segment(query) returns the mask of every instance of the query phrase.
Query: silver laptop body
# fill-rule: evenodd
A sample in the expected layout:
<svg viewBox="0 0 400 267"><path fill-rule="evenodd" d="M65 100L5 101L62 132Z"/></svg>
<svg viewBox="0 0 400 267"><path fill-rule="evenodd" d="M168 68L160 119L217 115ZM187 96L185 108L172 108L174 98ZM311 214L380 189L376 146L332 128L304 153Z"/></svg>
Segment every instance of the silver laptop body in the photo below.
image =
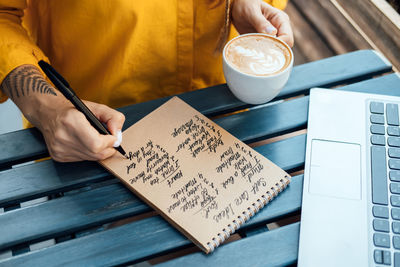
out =
<svg viewBox="0 0 400 267"><path fill-rule="evenodd" d="M371 127L370 108L371 102L390 103L400 104L400 98L388 96L316 88L310 91L310 96L303 193L298 266L302 267L325 266L389 266L382 263L387 263L390 255L390 264L394 267L394 255L397 250L393 246L393 239L392 222L397 222L389 215L392 207L389 193L387 206L389 213L388 224L372 215L373 206L379 206L374 211L386 211L385 205L372 203L371 152ZM388 174L390 170L387 166L387 176L375 181L380 186L380 190L389 188L391 181ZM374 230L374 218L385 230L389 224L390 232L381 232ZM378 247L374 245L374 241L385 246L389 243L389 247ZM385 130L383 141L389 137ZM387 178L387 188L382 185ZM376 202L383 202L375 195Z"/></svg>

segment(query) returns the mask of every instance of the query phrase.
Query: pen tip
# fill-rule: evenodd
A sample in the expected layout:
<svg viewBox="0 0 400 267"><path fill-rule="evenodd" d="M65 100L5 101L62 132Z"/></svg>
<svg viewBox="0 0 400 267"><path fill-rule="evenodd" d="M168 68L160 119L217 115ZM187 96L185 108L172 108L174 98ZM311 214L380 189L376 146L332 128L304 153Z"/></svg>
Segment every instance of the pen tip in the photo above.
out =
<svg viewBox="0 0 400 267"><path fill-rule="evenodd" d="M121 156L122 154L126 159L130 159L129 158L127 154L124 149L120 146L118 147L115 148L115 149L120 152Z"/></svg>

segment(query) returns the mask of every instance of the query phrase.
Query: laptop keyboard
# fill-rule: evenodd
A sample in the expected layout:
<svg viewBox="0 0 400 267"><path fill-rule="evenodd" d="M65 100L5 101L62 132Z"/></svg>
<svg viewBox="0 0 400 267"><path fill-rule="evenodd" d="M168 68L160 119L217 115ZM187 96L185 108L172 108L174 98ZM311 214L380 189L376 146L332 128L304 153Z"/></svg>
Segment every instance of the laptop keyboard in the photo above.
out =
<svg viewBox="0 0 400 267"><path fill-rule="evenodd" d="M372 224L374 230L373 235L373 241L375 248L373 252L374 260L376 264L400 267L400 139L399 116L399 109L398 104L378 102L374 101L369 104L370 118L371 167L372 189L372 200L373 204L372 211L373 219Z"/></svg>

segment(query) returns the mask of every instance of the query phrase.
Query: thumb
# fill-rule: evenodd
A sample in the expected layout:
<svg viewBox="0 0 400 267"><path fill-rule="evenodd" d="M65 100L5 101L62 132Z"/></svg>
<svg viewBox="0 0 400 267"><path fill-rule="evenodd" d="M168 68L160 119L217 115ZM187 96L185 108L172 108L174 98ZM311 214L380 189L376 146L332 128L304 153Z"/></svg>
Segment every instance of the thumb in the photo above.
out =
<svg viewBox="0 0 400 267"><path fill-rule="evenodd" d="M263 15L260 11L253 15L252 25L256 30L259 33L264 33L272 35L276 35L277 34L277 30Z"/></svg>
<svg viewBox="0 0 400 267"><path fill-rule="evenodd" d="M115 110L109 114L110 118L106 121L107 125L107 126L111 133L114 135L120 134L122 128L125 121L125 116L121 113Z"/></svg>

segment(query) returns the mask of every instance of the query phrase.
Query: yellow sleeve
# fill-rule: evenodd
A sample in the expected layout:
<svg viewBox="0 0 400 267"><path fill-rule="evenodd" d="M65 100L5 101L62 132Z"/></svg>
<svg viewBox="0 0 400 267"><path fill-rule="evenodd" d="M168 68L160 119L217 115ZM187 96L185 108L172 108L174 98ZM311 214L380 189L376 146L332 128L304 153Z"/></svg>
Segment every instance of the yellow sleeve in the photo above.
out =
<svg viewBox="0 0 400 267"><path fill-rule="evenodd" d="M285 9L287 4L288 0L263 0L267 3L273 6L282 10Z"/></svg>
<svg viewBox="0 0 400 267"><path fill-rule="evenodd" d="M27 31L23 28L21 23L24 13L23 11L27 6L26 0L0 0L0 85L6 76L14 69L19 66L26 64L30 64L38 66L37 62L42 59L47 60L43 53L29 37ZM7 98L0 89L0 103L5 101Z"/></svg>

